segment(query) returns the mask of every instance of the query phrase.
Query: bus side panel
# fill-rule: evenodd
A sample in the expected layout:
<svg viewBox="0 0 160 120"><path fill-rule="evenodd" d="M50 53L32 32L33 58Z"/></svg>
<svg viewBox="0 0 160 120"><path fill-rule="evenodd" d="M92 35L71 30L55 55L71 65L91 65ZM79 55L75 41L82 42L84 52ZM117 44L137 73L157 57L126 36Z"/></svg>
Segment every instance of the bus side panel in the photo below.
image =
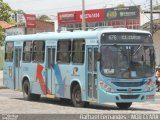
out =
<svg viewBox="0 0 160 120"><path fill-rule="evenodd" d="M46 79L46 75L47 73L45 69L45 65L43 64L38 63L36 64L35 65L35 72L34 76L35 74L33 82L33 88L32 89L33 93L39 94L46 95L51 93L51 90L47 87L46 82L47 82Z"/></svg>
<svg viewBox="0 0 160 120"><path fill-rule="evenodd" d="M84 101L86 101L86 96L87 92L86 87L86 82L85 77L86 79L85 74L85 65L73 65L71 72L72 74L72 80L70 84L71 86L72 81L78 81L81 89L82 99Z"/></svg>
<svg viewBox="0 0 160 120"><path fill-rule="evenodd" d="M23 63L22 66L22 74L23 78L28 76L28 79L30 83L31 92L37 94L42 94L42 91L39 83L39 79L36 78L38 72L37 69L37 63Z"/></svg>
<svg viewBox="0 0 160 120"><path fill-rule="evenodd" d="M67 82L71 80L70 73L70 66L68 65L62 65L56 64L54 65L55 75L55 88L56 86L55 91L57 97L68 98L70 97L67 95L67 90L69 93L68 89Z"/></svg>
<svg viewBox="0 0 160 120"><path fill-rule="evenodd" d="M84 65L63 65L55 64L54 68L55 72L55 78L56 82L55 80L56 88L56 95L57 97L68 98L70 99L71 97L70 90L72 82L77 81L79 84L81 88L82 94L82 98L84 101L86 97L85 84L85 72L84 68L85 69Z"/></svg>
<svg viewBox="0 0 160 120"><path fill-rule="evenodd" d="M5 86L11 89L14 89L14 75L13 62L4 62L3 74L4 84Z"/></svg>
<svg viewBox="0 0 160 120"><path fill-rule="evenodd" d="M4 86L5 86L11 89L14 89L15 88L14 73L14 51L13 53L14 49L14 42L12 41L7 42L5 43L4 54L4 59L3 74L3 78L4 82L3 80L4 84L3 82Z"/></svg>

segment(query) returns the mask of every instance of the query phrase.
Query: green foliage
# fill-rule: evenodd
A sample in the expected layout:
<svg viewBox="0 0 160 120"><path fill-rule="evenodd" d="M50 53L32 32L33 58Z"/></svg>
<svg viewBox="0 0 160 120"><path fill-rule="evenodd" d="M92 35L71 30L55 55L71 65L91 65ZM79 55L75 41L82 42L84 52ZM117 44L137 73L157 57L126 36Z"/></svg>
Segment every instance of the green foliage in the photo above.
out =
<svg viewBox="0 0 160 120"><path fill-rule="evenodd" d="M22 10L21 9L14 11L16 13L14 14L19 13L20 14L21 13L25 14L26 13Z"/></svg>
<svg viewBox="0 0 160 120"><path fill-rule="evenodd" d="M119 4L118 6L117 4L117 8L122 8L126 6L123 4Z"/></svg>
<svg viewBox="0 0 160 120"><path fill-rule="evenodd" d="M160 5L156 5L158 6L153 7L154 10L160 10Z"/></svg>
<svg viewBox="0 0 160 120"><path fill-rule="evenodd" d="M38 17L38 20L47 21L48 20L52 20L46 15L42 15Z"/></svg>
<svg viewBox="0 0 160 120"><path fill-rule="evenodd" d="M11 13L13 13L13 11L7 3L3 2L3 0L0 0L0 19L1 21L5 21L9 23L11 20Z"/></svg>
<svg viewBox="0 0 160 120"><path fill-rule="evenodd" d="M5 38L5 34L3 29L0 27L0 46L2 46Z"/></svg>
<svg viewBox="0 0 160 120"><path fill-rule="evenodd" d="M11 13L12 15L13 11L7 3L3 2L3 0L0 0L0 19L1 21L5 21L9 23L12 22ZM2 46L5 38L5 34L4 30L0 25L0 46Z"/></svg>

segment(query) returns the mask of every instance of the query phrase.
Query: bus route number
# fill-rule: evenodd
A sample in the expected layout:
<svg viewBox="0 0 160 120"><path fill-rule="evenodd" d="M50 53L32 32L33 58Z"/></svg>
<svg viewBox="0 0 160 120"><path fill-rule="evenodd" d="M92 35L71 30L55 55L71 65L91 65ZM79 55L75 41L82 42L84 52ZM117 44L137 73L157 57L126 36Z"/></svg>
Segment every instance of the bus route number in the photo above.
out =
<svg viewBox="0 0 160 120"><path fill-rule="evenodd" d="M109 40L117 40L117 36L115 35L110 35L108 36Z"/></svg>

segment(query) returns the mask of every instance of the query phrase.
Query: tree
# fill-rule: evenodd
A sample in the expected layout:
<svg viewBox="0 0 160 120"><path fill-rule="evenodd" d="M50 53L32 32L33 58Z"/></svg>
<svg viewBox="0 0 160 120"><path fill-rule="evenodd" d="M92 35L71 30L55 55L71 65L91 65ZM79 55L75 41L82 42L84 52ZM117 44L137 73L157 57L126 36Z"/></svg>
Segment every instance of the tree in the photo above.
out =
<svg viewBox="0 0 160 120"><path fill-rule="evenodd" d="M5 21L9 23L13 21L11 17L11 14L14 12L7 3L3 2L3 0L0 0L0 19L1 21ZM0 25L0 45L3 45L4 37L5 39L5 34L4 30Z"/></svg>
<svg viewBox="0 0 160 120"><path fill-rule="evenodd" d="M123 4L119 4L118 6L117 4L117 8L122 8L126 6Z"/></svg>
<svg viewBox="0 0 160 120"><path fill-rule="evenodd" d="M42 15L38 17L38 20L47 21L48 20L52 20L46 15Z"/></svg>
<svg viewBox="0 0 160 120"><path fill-rule="evenodd" d="M158 6L153 7L154 10L160 10L160 5L156 5Z"/></svg>
<svg viewBox="0 0 160 120"><path fill-rule="evenodd" d="M11 14L14 12L7 3L3 2L3 0L0 0L0 20L5 21L9 23L11 20Z"/></svg>
<svg viewBox="0 0 160 120"><path fill-rule="evenodd" d="M5 37L4 29L3 31L2 27L0 27L0 46L3 46L3 42Z"/></svg>

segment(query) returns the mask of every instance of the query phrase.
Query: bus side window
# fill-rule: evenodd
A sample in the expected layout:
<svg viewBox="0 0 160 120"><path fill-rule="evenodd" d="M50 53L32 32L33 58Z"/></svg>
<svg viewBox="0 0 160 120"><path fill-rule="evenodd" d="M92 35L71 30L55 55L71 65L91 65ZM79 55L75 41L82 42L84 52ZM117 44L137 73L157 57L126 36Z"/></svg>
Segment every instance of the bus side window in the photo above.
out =
<svg viewBox="0 0 160 120"><path fill-rule="evenodd" d="M75 39L74 38L73 42L72 46L73 44L72 49L72 62L75 64L83 64L84 62L84 58L85 44L85 40L83 39Z"/></svg>
<svg viewBox="0 0 160 120"><path fill-rule="evenodd" d="M58 41L57 56L57 63L64 64L70 63L71 48L71 40L67 39L68 40L60 40Z"/></svg>
<svg viewBox="0 0 160 120"><path fill-rule="evenodd" d="M13 53L14 43L12 42L6 42L5 51L5 61L10 62L14 61L13 60Z"/></svg>
<svg viewBox="0 0 160 120"><path fill-rule="evenodd" d="M23 48L23 61L26 62L31 62L32 50L33 45L32 47L32 41L26 41L25 43L24 41Z"/></svg>
<svg viewBox="0 0 160 120"><path fill-rule="evenodd" d="M33 44L33 54L32 61L37 63L41 62L40 63L44 62L45 50L45 42L43 41L34 41Z"/></svg>

